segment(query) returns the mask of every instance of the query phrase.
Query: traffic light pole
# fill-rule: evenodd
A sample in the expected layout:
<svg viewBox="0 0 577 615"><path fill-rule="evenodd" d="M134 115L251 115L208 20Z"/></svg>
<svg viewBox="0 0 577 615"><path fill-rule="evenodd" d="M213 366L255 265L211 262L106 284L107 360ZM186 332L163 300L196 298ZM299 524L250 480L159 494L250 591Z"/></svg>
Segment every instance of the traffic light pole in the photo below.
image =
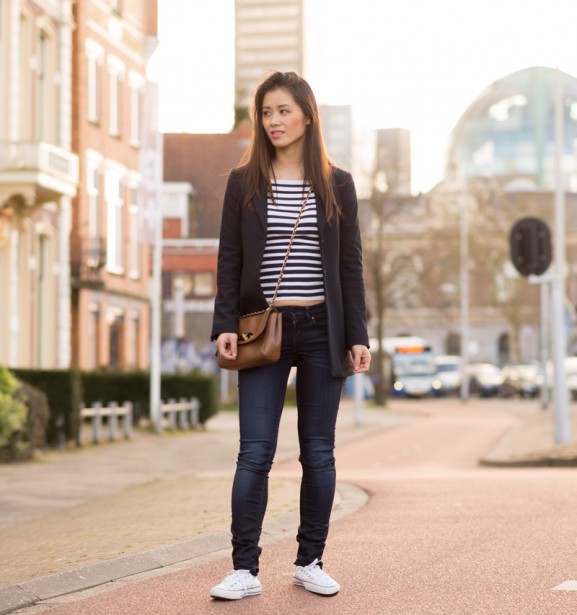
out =
<svg viewBox="0 0 577 615"><path fill-rule="evenodd" d="M542 378L542 384L540 394L541 408L547 411L550 401L550 392L548 382L547 364L549 360L550 352L550 286L549 284L544 283L540 285L540 321L541 325L540 336L540 358Z"/></svg>
<svg viewBox="0 0 577 615"><path fill-rule="evenodd" d="M460 398L463 403L469 400L469 374L468 370L469 360L469 249L469 202L466 194L461 194L460 244L460 321L461 355L462 362L461 369L461 379Z"/></svg>
<svg viewBox="0 0 577 615"><path fill-rule="evenodd" d="M552 309L552 323L554 378L553 387L554 431L556 444L567 444L570 440L570 429L568 409L568 394L565 373L565 360L567 343L566 339L564 298L565 276L565 208L562 164L563 142L563 115L564 111L563 96L563 88L560 71L557 69L555 89L555 135L556 183L554 217L554 233L555 239L554 262L554 272L551 289Z"/></svg>

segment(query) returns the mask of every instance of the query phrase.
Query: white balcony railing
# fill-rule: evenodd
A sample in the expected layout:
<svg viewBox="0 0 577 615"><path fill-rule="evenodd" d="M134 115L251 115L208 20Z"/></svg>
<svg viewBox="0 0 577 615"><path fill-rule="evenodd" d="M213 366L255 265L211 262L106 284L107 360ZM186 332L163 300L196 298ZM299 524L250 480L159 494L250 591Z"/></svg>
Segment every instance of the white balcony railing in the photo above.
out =
<svg viewBox="0 0 577 615"><path fill-rule="evenodd" d="M75 196L79 178L78 163L78 157L73 153L52 144L41 141L18 141L12 142L0 141L0 184L33 184L41 197L44 191L55 197L59 195Z"/></svg>

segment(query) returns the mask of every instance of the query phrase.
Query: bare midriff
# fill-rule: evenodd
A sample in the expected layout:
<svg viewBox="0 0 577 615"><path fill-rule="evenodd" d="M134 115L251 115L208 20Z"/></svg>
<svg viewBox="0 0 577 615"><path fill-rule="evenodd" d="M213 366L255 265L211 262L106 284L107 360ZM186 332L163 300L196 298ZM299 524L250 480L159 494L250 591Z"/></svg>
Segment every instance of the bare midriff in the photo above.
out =
<svg viewBox="0 0 577 615"><path fill-rule="evenodd" d="M274 307L287 306L310 306L319 305L325 302L321 300L281 300L273 302Z"/></svg>

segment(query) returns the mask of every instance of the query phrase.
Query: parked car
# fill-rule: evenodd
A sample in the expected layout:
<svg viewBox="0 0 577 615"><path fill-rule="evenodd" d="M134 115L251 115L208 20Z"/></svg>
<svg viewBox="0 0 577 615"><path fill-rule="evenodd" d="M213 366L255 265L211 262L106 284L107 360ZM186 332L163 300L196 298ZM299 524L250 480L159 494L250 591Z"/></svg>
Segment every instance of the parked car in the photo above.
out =
<svg viewBox="0 0 577 615"><path fill-rule="evenodd" d="M570 397L573 401L577 401L577 357L572 356L570 357L566 357L565 361L566 379L568 389Z"/></svg>
<svg viewBox="0 0 577 615"><path fill-rule="evenodd" d="M469 390L470 394L476 394L482 397L489 397L498 395L503 379L501 370L498 366L487 362L482 363L472 363L467 366L467 372L469 380Z"/></svg>
<svg viewBox="0 0 577 615"><path fill-rule="evenodd" d="M569 396L573 401L577 401L577 356L570 356L565 358L564 364L565 370L565 379L567 386ZM547 367L547 383L550 390L552 389L554 381L554 375L553 362L548 360Z"/></svg>
<svg viewBox="0 0 577 615"><path fill-rule="evenodd" d="M456 355L437 355L435 359L437 370L437 378L440 383L440 387L436 394L443 395L453 395L458 394L461 386L462 376L462 361L460 356Z"/></svg>
<svg viewBox="0 0 577 615"><path fill-rule="evenodd" d="M511 397L518 396L523 398L528 397L532 398L537 396L541 389L544 380L541 368L539 364L535 362L519 362L505 365L501 371L503 378L500 390L501 397Z"/></svg>

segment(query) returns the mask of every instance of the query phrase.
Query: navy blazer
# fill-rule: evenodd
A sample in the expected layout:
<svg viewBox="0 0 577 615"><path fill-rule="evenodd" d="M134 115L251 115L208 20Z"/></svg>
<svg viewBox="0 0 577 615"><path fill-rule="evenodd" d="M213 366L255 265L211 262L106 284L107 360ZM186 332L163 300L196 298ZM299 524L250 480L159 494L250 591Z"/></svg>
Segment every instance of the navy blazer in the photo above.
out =
<svg viewBox="0 0 577 615"><path fill-rule="evenodd" d="M355 186L351 174L336 167L332 170L335 192L342 214L327 224L324 207L317 196L317 214L326 303L331 370L333 377L345 377L353 373L348 360L348 349L355 344L368 345L367 322L360 233L358 221L358 205ZM230 174L225 194L222 215L218 258L217 289L211 339L216 339L221 332L238 332L238 320L240 315L265 309L269 305L261 289L260 272L267 234L267 204L266 191L262 189L260 195L253 200L254 207L243 207L241 195L241 171L235 169Z"/></svg>

